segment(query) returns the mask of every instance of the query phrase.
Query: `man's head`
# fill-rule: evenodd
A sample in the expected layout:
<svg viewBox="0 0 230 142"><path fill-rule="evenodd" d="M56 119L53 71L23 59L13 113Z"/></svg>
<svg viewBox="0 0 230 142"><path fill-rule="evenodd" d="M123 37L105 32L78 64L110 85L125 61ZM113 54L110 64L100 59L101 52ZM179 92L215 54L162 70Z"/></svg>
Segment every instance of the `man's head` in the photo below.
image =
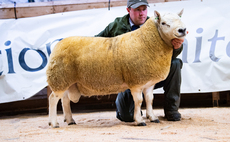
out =
<svg viewBox="0 0 230 142"><path fill-rule="evenodd" d="M147 0L128 0L127 3L127 10L133 23L136 25L140 25L144 24L145 20L146 22L147 16L147 6L149 6Z"/></svg>

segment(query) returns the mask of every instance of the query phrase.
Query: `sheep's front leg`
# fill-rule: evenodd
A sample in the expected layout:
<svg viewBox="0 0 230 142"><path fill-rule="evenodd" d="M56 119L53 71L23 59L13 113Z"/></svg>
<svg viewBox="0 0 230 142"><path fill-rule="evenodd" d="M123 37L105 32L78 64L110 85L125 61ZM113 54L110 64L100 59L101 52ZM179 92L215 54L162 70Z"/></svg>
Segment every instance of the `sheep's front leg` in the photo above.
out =
<svg viewBox="0 0 230 142"><path fill-rule="evenodd" d="M144 89L143 92L145 97L146 105L146 117L152 122L159 123L159 121L158 117L154 115L152 105L154 97L153 92L153 87L155 86L151 86L151 87Z"/></svg>
<svg viewBox="0 0 230 142"><path fill-rule="evenodd" d="M54 128L58 128L59 126L59 124L57 122L57 105L60 98L58 94L59 93L56 93L52 92L49 98L49 125L50 125Z"/></svg>
<svg viewBox="0 0 230 142"><path fill-rule="evenodd" d="M142 90L139 88L131 88L133 89L129 89L131 90L131 94L132 94L135 106L134 111L134 119L136 123L137 126L146 126L145 122L142 117L141 114L141 107L143 99L142 94Z"/></svg>
<svg viewBox="0 0 230 142"><path fill-rule="evenodd" d="M62 100L62 105L64 116L64 122L67 122L69 126L70 125L76 124L73 118L72 119L72 114L70 104L70 100L68 96L68 92L66 91L64 94L64 95L61 100Z"/></svg>

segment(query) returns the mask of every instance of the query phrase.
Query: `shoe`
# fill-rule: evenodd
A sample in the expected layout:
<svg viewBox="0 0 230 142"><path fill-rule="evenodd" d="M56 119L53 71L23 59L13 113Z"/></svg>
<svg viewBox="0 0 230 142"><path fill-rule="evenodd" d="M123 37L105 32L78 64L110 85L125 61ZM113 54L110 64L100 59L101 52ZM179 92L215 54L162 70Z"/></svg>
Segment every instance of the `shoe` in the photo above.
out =
<svg viewBox="0 0 230 142"><path fill-rule="evenodd" d="M181 115L178 111L174 112L173 112L167 111L169 112L165 112L165 116L168 121L180 121L181 119Z"/></svg>
<svg viewBox="0 0 230 142"><path fill-rule="evenodd" d="M120 116L119 112L117 111L116 110L116 115L117 119L120 119L118 120L123 121Z"/></svg>
<svg viewBox="0 0 230 142"><path fill-rule="evenodd" d="M120 120L120 121L127 122L134 122L133 115L121 115L117 110L116 113L116 118ZM123 116L123 117L122 118L122 116Z"/></svg>

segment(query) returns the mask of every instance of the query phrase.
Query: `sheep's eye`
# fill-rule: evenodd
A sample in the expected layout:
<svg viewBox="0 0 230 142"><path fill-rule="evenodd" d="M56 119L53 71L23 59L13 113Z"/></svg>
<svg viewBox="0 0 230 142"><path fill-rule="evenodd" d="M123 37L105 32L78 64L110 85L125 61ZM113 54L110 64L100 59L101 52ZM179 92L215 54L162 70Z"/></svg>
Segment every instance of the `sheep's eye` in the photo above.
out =
<svg viewBox="0 0 230 142"><path fill-rule="evenodd" d="M169 25L164 22L160 23L164 26L170 27L170 25Z"/></svg>

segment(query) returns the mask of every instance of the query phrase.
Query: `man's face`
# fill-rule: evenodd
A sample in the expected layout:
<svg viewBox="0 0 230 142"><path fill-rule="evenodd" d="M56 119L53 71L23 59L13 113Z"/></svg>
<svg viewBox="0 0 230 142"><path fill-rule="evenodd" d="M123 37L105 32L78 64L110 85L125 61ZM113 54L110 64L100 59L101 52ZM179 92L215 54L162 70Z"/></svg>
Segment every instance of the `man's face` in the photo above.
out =
<svg viewBox="0 0 230 142"><path fill-rule="evenodd" d="M144 24L145 20L146 22L147 16L147 6L145 5L141 5L143 6L140 6L135 9L131 8L127 8L127 10L133 23L136 25L140 25Z"/></svg>

